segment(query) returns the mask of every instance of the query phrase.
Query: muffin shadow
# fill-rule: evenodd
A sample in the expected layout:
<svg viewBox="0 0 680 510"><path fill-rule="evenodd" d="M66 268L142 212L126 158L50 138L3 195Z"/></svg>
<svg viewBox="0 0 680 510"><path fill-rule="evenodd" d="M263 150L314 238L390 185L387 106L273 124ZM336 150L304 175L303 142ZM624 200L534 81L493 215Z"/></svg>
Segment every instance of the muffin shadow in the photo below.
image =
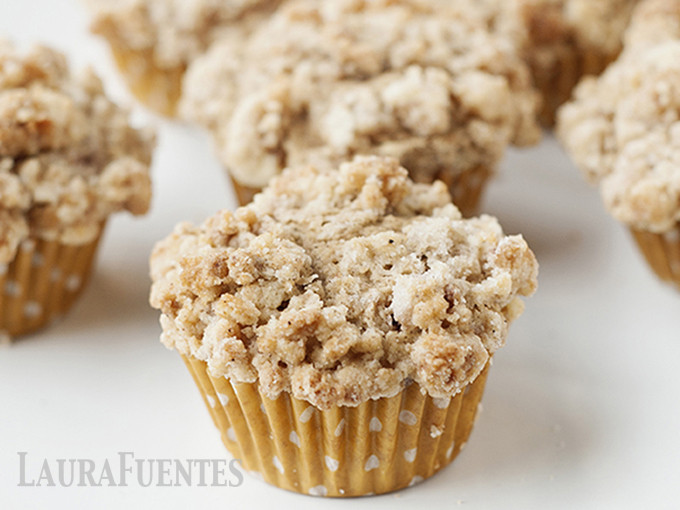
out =
<svg viewBox="0 0 680 510"><path fill-rule="evenodd" d="M500 374L491 371L489 382L483 401L483 408L469 443L458 462L434 479L432 483L455 484L462 488L469 484L473 485L491 478L501 484L517 484L530 483L531 479L541 478L548 482L558 477L567 465L571 469L597 454L594 446L597 442L597 410L588 408L588 402L573 392L574 382L568 380L558 381L559 391L553 392L536 382L547 379L548 372L560 379L559 367L543 367L532 374L529 367L516 364ZM503 359L504 366L509 364Z"/></svg>

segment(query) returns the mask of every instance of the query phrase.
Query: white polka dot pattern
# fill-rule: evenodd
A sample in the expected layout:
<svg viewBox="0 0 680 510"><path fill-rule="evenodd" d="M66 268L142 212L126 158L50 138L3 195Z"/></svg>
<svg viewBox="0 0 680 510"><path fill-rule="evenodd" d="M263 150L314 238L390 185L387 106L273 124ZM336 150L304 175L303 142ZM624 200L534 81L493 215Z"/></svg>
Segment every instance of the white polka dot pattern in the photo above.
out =
<svg viewBox="0 0 680 510"><path fill-rule="evenodd" d="M379 432L383 429L381 421L376 417L373 417L370 422L369 425L369 431L374 432Z"/></svg>
<svg viewBox="0 0 680 510"><path fill-rule="evenodd" d="M322 485L318 485L309 489L309 495L316 496L320 496L322 497L327 496L328 492L326 487Z"/></svg>
<svg viewBox="0 0 680 510"><path fill-rule="evenodd" d="M371 455L367 460L364 466L364 470L367 472L376 469L380 466L380 462L377 456L375 455Z"/></svg>
<svg viewBox="0 0 680 510"><path fill-rule="evenodd" d="M410 411L406 410L404 410L400 412L399 416L399 420L400 422L410 426L417 424L418 420L418 419L415 415L415 414Z"/></svg>
<svg viewBox="0 0 680 510"><path fill-rule="evenodd" d="M326 465L329 470L333 472L337 471L339 467L339 461L330 457L326 455L324 458L325 462Z"/></svg>
<svg viewBox="0 0 680 510"><path fill-rule="evenodd" d="M265 481L286 489L317 496L359 496L367 494L380 494L418 483L447 465L456 455L459 449L453 444L463 444L469 434L481 394L479 389L469 392L469 400L462 393L450 400L436 401L425 395L414 385L401 394L389 399L368 402L355 407L320 410L283 392L274 400L269 400L260 393L257 383L232 385L226 377L212 378L204 362L192 361L188 364L216 407L212 409L213 418L223 432L223 441L234 457L242 460L245 469L260 471ZM259 413L263 405L267 413L265 418ZM234 425L239 432L238 438L234 433ZM442 407L444 401L450 405Z"/></svg>

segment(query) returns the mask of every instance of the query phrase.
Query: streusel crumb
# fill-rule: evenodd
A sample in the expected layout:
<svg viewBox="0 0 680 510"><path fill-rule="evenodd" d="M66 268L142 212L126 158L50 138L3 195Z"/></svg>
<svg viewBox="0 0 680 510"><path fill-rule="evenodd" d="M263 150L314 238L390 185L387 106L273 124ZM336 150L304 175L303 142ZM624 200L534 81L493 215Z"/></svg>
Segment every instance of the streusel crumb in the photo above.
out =
<svg viewBox="0 0 680 510"><path fill-rule="evenodd" d="M620 58L598 79L588 78L576 90L574 101L563 108L560 114L559 134L567 149L592 183L598 183L606 205L617 219L637 229L660 233L673 229L680 220L680 32L676 29L680 22L680 2L667 0L642 3L635 16L629 44ZM649 23L656 45L642 35L644 22ZM645 17L637 19L638 12ZM668 8L674 3L675 10Z"/></svg>
<svg viewBox="0 0 680 510"><path fill-rule="evenodd" d="M100 80L88 69L80 78L70 75L64 55L44 47L36 47L23 54L7 42L0 41L0 229L2 236L0 243L0 263L7 263L13 259L20 242L29 236L47 239L56 239L68 244L87 244L99 234L101 223L113 212L125 209L134 214L144 214L148 209L151 191L149 168L153 139L153 133L134 129L129 125L127 113L105 98Z"/></svg>
<svg viewBox="0 0 680 510"><path fill-rule="evenodd" d="M338 0L331 2L300 0L286 2L269 20L259 25L250 38L228 38L216 44L206 55L193 63L185 79L180 114L213 130L222 161L240 185L260 188L285 167L309 163L330 168L356 154L373 154L396 157L410 170L415 181L430 182L442 171L455 174L479 167L493 169L509 143L524 145L537 141L540 135L535 119L538 103L528 71L508 39L491 34L483 22L451 3L434 0Z"/></svg>
<svg viewBox="0 0 680 510"><path fill-rule="evenodd" d="M650 47L662 42L680 39L680 0L645 0L640 2L639 6L636 10L630 26L626 33L625 42L627 52L635 51Z"/></svg>
<svg viewBox="0 0 680 510"><path fill-rule="evenodd" d="M537 261L521 236L504 236L496 220L488 215L464 221L441 182L430 185L413 183L395 159L362 156L334 171L321 171L310 166L286 171L248 206L219 213L198 227L181 223L172 235L157 245L151 258L152 305L162 311L163 343L183 354L206 361L213 376L226 376L235 382L258 382L263 392L273 398L286 391L323 409L336 405L354 406L369 399L392 396L413 380L434 397L453 396L477 377L493 353L505 343L509 323L524 309L518 295L530 296L536 288Z"/></svg>

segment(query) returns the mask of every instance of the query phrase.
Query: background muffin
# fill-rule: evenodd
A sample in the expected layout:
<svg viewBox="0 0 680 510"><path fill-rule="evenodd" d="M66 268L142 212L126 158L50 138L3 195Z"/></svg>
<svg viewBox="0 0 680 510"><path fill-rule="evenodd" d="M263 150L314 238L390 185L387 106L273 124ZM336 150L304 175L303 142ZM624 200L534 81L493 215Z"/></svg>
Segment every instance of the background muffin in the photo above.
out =
<svg viewBox="0 0 680 510"><path fill-rule="evenodd" d="M497 32L507 35L515 41L522 56L529 65L534 83L542 95L543 102L540 114L542 122L549 127L553 125L557 108L569 98L574 87L582 76L601 73L610 62L614 60L621 50L623 34L629 22L631 14L638 0L472 0L469 9L482 16Z"/></svg>
<svg viewBox="0 0 680 510"><path fill-rule="evenodd" d="M109 214L121 210L141 215L148 210L151 192L149 169L153 137L150 132L136 130L129 125L127 113L105 98L100 80L88 69L79 78L70 74L64 55L44 47L35 47L23 55L6 41L0 41L0 260L0 276L0 330L12 336L30 332L66 311L82 289L89 275L98 240Z"/></svg>
<svg viewBox="0 0 680 510"><path fill-rule="evenodd" d="M442 183L414 184L394 159L359 158L335 171L319 171L310 166L284 172L250 204L233 212L222 211L198 227L182 223L170 237L158 244L151 259L153 283L151 304L162 311L163 343L183 355L230 452L273 484L291 490L318 495L352 496L391 491L426 478L449 463L468 439L492 354L505 343L509 324L524 309L518 295L531 295L536 287L537 262L521 236L504 236L496 220L487 216L464 221Z"/></svg>
<svg viewBox="0 0 680 510"><path fill-rule="evenodd" d="M680 123L680 3L676 0L651 0L642 3L635 14L624 53L599 79L587 78L577 88L574 101L563 108L560 114L558 130L566 148L590 181L599 185L605 204L614 217L630 227L647 259L662 278L680 284Z"/></svg>
<svg viewBox="0 0 680 510"><path fill-rule="evenodd" d="M435 1L406 0L365 2L350 0L322 2L304 0L287 2L246 40L226 37L192 65L185 79L185 93L180 107L182 116L208 127L215 136L220 158L233 178L242 205L285 167L308 163L330 167L359 153L397 157L418 183L443 179L464 214L474 212L483 186L509 144L527 145L537 141L540 134L534 119L538 105L528 71L507 39L489 33L484 22L452 4Z"/></svg>
<svg viewBox="0 0 680 510"><path fill-rule="evenodd" d="M88 0L94 11L93 31L105 37L110 45L117 64L132 91L143 103L162 114L173 115L180 95L182 78L189 63L207 49L211 43L225 31L247 32L251 23L274 10L281 0L123 0L112 2L105 0Z"/></svg>

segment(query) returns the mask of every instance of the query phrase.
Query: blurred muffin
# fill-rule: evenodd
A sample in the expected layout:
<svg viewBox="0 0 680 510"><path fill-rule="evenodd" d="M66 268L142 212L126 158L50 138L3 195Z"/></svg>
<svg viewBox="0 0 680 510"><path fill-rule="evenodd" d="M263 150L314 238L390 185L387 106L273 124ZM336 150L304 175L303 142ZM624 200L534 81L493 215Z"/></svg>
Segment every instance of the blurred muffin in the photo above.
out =
<svg viewBox="0 0 680 510"><path fill-rule="evenodd" d="M94 20L91 27L92 31L105 37L109 44L117 64L134 95L150 108L165 115L174 115L176 104L181 94L182 77L190 62L205 51L224 31L248 32L250 24L274 10L281 0L123 0L112 2L105 0L89 0L94 12Z"/></svg>
<svg viewBox="0 0 680 510"><path fill-rule="evenodd" d="M574 101L564 106L559 115L558 133L567 150L590 181L599 185L606 206L615 218L629 226L645 256L659 276L680 285L680 0L645 0L636 11L623 54L599 79L587 78L577 87Z"/></svg>
<svg viewBox="0 0 680 510"><path fill-rule="evenodd" d="M530 67L534 83L542 95L543 102L540 116L543 123L548 126L554 125L556 109L569 98L574 87L582 76L601 73L606 67L621 51L623 34L629 22L632 11L638 0L470 0L472 4L470 8L477 11L496 31L512 38L517 44L521 54Z"/></svg>
<svg viewBox="0 0 680 510"><path fill-rule="evenodd" d="M536 142L541 134L535 120L538 103L527 68L516 54L509 40L489 33L484 22L456 4L434 0L335 0L328 2L300 0L286 2L270 19L258 25L249 38L225 38L192 64L185 79L180 115L207 127L214 134L220 157L234 181L240 203L244 204L285 167L309 163L322 167L337 167L337 163L360 153L397 157L415 181L429 183L439 178L448 185L455 202L466 215L474 211L485 183L509 144L526 145Z"/></svg>
<svg viewBox="0 0 680 510"><path fill-rule="evenodd" d="M248 205L233 212L222 211L198 227L183 223L156 247L151 258L152 305L161 310L162 342L182 355L231 454L270 483L289 490L315 495L342 497L384 493L416 483L446 466L464 446L472 427L493 353L505 343L509 324L524 309L518 295L530 296L536 288L537 262L521 236L504 236L496 220L488 215L465 221L452 203L443 183L414 184L394 159L362 156L332 172L306 167L285 171Z"/></svg>
<svg viewBox="0 0 680 510"><path fill-rule="evenodd" d="M149 173L153 136L150 132L136 130L129 125L127 113L105 98L100 80L88 69L79 78L72 75L62 54L45 47L36 47L22 54L8 42L0 40L0 331L3 335L16 336L35 330L66 311L83 288L88 278L100 235L109 215L120 210L127 210L134 214L144 214L148 209L151 192Z"/></svg>

